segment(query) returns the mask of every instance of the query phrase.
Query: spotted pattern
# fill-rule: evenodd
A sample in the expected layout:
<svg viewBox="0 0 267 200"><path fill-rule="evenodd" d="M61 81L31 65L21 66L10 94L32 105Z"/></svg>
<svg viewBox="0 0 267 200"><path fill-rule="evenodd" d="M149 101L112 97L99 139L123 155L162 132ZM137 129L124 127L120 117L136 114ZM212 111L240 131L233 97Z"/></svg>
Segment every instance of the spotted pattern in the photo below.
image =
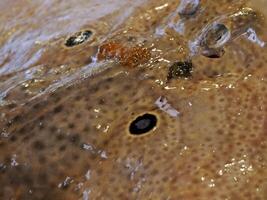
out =
<svg viewBox="0 0 267 200"><path fill-rule="evenodd" d="M28 100L20 104L15 102L1 107L0 125L1 129L0 142L0 199L89 199L173 199L204 200L208 199L221 200L265 200L267 196L266 140L267 120L267 73L264 66L267 60L266 48L261 48L243 38L239 38L226 47L224 56L216 60L207 58L200 55L192 58L194 68L190 79L167 79L170 63L165 60L174 62L187 59L189 53L186 44L210 19L225 12L230 12L244 6L244 2L224 0L219 4L214 1L201 1L201 7L205 10L188 19L184 36L180 35L171 28L167 28L166 33L162 37L151 35L155 29L170 20L168 14L175 11L179 2L170 0L168 7L161 9L155 9L167 2L150 0L148 4L135 10L131 17L109 37L108 41L119 41L129 47L140 45L151 51L151 59L133 68L126 68L115 60L109 59L101 64L111 66L106 69L82 78L51 91L42 93L34 98L22 96ZM84 62L81 66L87 65L90 61L85 59L87 54L93 54L91 50L97 51L97 45L93 48L89 42L70 49L60 47L56 41L38 62L57 66L68 61L75 67L74 61ZM129 133L129 126L137 117L149 113L157 117L157 126L147 134L136 137ZM16 88L7 98L15 99L26 92L20 88ZM164 103L161 107L156 103L159 99ZM261 32L262 37L267 37Z"/></svg>

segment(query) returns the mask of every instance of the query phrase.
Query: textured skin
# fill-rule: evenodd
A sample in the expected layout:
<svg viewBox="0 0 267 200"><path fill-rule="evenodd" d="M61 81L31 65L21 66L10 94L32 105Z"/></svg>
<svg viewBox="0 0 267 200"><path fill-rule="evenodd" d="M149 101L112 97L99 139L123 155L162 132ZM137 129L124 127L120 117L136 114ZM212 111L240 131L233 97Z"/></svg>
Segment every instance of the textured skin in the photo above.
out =
<svg viewBox="0 0 267 200"><path fill-rule="evenodd" d="M0 17L0 23L7 21L7 25L0 28L4 30L0 39L2 60L0 61L2 102L0 128L0 199L38 200L43 199L80 199L179 200L267 200L267 79L266 63L267 59L267 50L241 37L226 46L224 55L218 59L212 59L197 55L191 59L195 68L190 79L174 79L167 82L168 68L173 62L187 59L189 55L188 42L194 39L201 29L216 17L234 12L247 5L245 1L224 0L220 1L206 0L201 2L200 10L195 17L185 19L175 14L179 1L163 1L150 0L123 4L118 1L107 1L105 5L80 0L66 3L55 1L52 6L50 1L31 3L27 1L3 1L10 12L4 11L0 2L0 11L5 14ZM148 134L141 136L131 136L128 130L130 122L145 113L151 113L156 115L158 119L157 127ZM71 48L64 47L64 40L73 33L88 29L94 29L94 35L90 40L78 46ZM154 103L161 97L169 102L170 107L180 113L175 118ZM261 39L267 40L265 20L257 20L254 25ZM178 33L169 25L173 23L185 24L184 33ZM98 64L92 64L92 57L104 52ZM108 14L104 7L109 5L117 5ZM160 36L154 33L159 29L165 28L166 32ZM13 20L17 11L21 11L20 21ZM18 44L25 44L24 55L20 48L16 48ZM33 22L35 17L41 21L29 25L22 22ZM109 47L103 50L107 44L116 44L115 50ZM86 14L95 9L100 16ZM71 16L62 21L50 19L49 15L57 19ZM31 57L36 57L30 64L26 61ZM34 37L34 33L38 34L33 40L24 37ZM91 20L83 19L87 15L91 16ZM136 53L139 49L147 53ZM38 50L43 50L36 58ZM71 12L78 12L77 16ZM121 6L119 10L114 9Z"/></svg>

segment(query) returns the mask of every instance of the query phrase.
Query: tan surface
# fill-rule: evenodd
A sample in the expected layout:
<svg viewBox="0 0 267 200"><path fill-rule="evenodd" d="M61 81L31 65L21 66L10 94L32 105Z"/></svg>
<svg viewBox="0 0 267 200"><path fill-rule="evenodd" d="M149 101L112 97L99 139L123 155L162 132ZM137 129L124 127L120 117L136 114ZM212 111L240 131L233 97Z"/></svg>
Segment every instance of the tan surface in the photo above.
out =
<svg viewBox="0 0 267 200"><path fill-rule="evenodd" d="M86 199L195 200L267 200L267 194L267 97L266 70L267 52L266 47L260 47L241 36L226 46L224 56L218 59L212 59L197 55L192 58L194 69L191 79L179 79L167 81L168 67L174 62L188 58L189 53L188 42L193 40L201 29L215 18L222 15L233 13L246 6L245 1L220 1L208 0L202 1L201 10L195 18L181 19L175 12L180 1L157 1L159 0L135 1L93 1L15 1L0 1L0 29L2 34L0 40L1 110L0 161L0 199L82 199ZM137 46L150 51L150 60L143 64L129 68L120 60L124 56L111 56L111 60L93 63L98 47L110 41L114 41L124 46L126 52ZM144 113L155 113L158 118L157 127L149 134L139 137L129 135L128 128L132 120ZM89 29L94 31L94 35L88 42L72 48L64 48L64 42L67 37L79 31ZM165 98L172 108L181 113L175 118L154 104L160 97ZM261 19L254 24L260 39L267 40L266 28ZM184 32L177 33L170 24L185 24ZM166 31L162 36L156 35L156 31L165 27Z"/></svg>

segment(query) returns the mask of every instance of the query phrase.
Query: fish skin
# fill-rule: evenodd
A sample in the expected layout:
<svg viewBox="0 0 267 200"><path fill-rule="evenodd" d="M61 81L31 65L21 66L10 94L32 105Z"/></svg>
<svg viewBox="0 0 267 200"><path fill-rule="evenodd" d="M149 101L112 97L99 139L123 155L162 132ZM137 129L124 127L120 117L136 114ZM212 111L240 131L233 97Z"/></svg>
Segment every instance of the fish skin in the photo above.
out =
<svg viewBox="0 0 267 200"><path fill-rule="evenodd" d="M135 10L130 18L108 37L106 41L118 41L126 46L133 47L139 43L138 38L144 38L140 44L148 50L152 43L161 53L151 51L151 60L139 66L128 68L113 60L101 63L109 66L98 73L94 73L88 77L79 77L62 86L33 98L22 96L22 103L16 103L25 91L19 87L7 98L14 101L15 105L2 106L0 125L2 131L0 139L0 199L103 199L168 199L205 200L238 199L243 200L258 199L263 200L267 198L266 171L266 96L267 92L265 63L266 59L266 48L261 48L243 38L239 38L226 47L226 52L222 58L214 60L200 56L193 57L194 70L191 79L174 79L167 83L168 68L170 64L166 60L174 62L188 57L187 41L199 34L197 30L203 26L202 22L226 11L230 13L235 9L243 7L243 3L235 3L227 1L223 4L212 1L201 2L206 9L199 19L188 19L184 35L179 35L169 27L163 37L150 36L154 30L168 19L168 14L176 9L179 2L170 0L170 6L165 9L158 11L154 9L167 1L147 1L148 3ZM79 69L90 64L87 58L97 52L89 49L97 48L98 44L93 45L89 42L73 48L67 49L54 42L35 64L46 64L47 58L53 58L49 66L53 68L66 63ZM154 114L158 120L157 127L148 134L141 136L134 136L129 133L129 126L132 121L146 113ZM180 114L175 117L156 104L161 96L169 107ZM76 67L74 61L86 62ZM135 35L134 40L129 41L129 37ZM144 18L149 14L151 20ZM51 75L52 80L59 77ZM195 30L189 29L195 25ZM66 75L59 72L59 76Z"/></svg>

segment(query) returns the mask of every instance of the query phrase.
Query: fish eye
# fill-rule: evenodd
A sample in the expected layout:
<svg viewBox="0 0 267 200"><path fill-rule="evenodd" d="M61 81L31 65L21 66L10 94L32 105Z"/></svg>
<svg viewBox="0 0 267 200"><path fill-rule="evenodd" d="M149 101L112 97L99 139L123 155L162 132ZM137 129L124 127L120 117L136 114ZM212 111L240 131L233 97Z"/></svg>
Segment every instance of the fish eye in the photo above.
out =
<svg viewBox="0 0 267 200"><path fill-rule="evenodd" d="M204 40L205 45L206 44L208 48L214 48L214 49L223 47L230 39L231 37L231 32L226 26L226 25L220 23L216 23L209 27L209 28L206 33Z"/></svg>
<svg viewBox="0 0 267 200"><path fill-rule="evenodd" d="M83 43L89 39L93 34L93 32L89 30L84 30L86 31L82 31L75 34L71 36L66 40L65 45L65 46L70 47L72 47Z"/></svg>
<svg viewBox="0 0 267 200"><path fill-rule="evenodd" d="M131 123L129 128L130 134L135 135L142 135L147 133L156 127L157 123L157 117L155 115L147 113L147 114L142 115L138 117Z"/></svg>

